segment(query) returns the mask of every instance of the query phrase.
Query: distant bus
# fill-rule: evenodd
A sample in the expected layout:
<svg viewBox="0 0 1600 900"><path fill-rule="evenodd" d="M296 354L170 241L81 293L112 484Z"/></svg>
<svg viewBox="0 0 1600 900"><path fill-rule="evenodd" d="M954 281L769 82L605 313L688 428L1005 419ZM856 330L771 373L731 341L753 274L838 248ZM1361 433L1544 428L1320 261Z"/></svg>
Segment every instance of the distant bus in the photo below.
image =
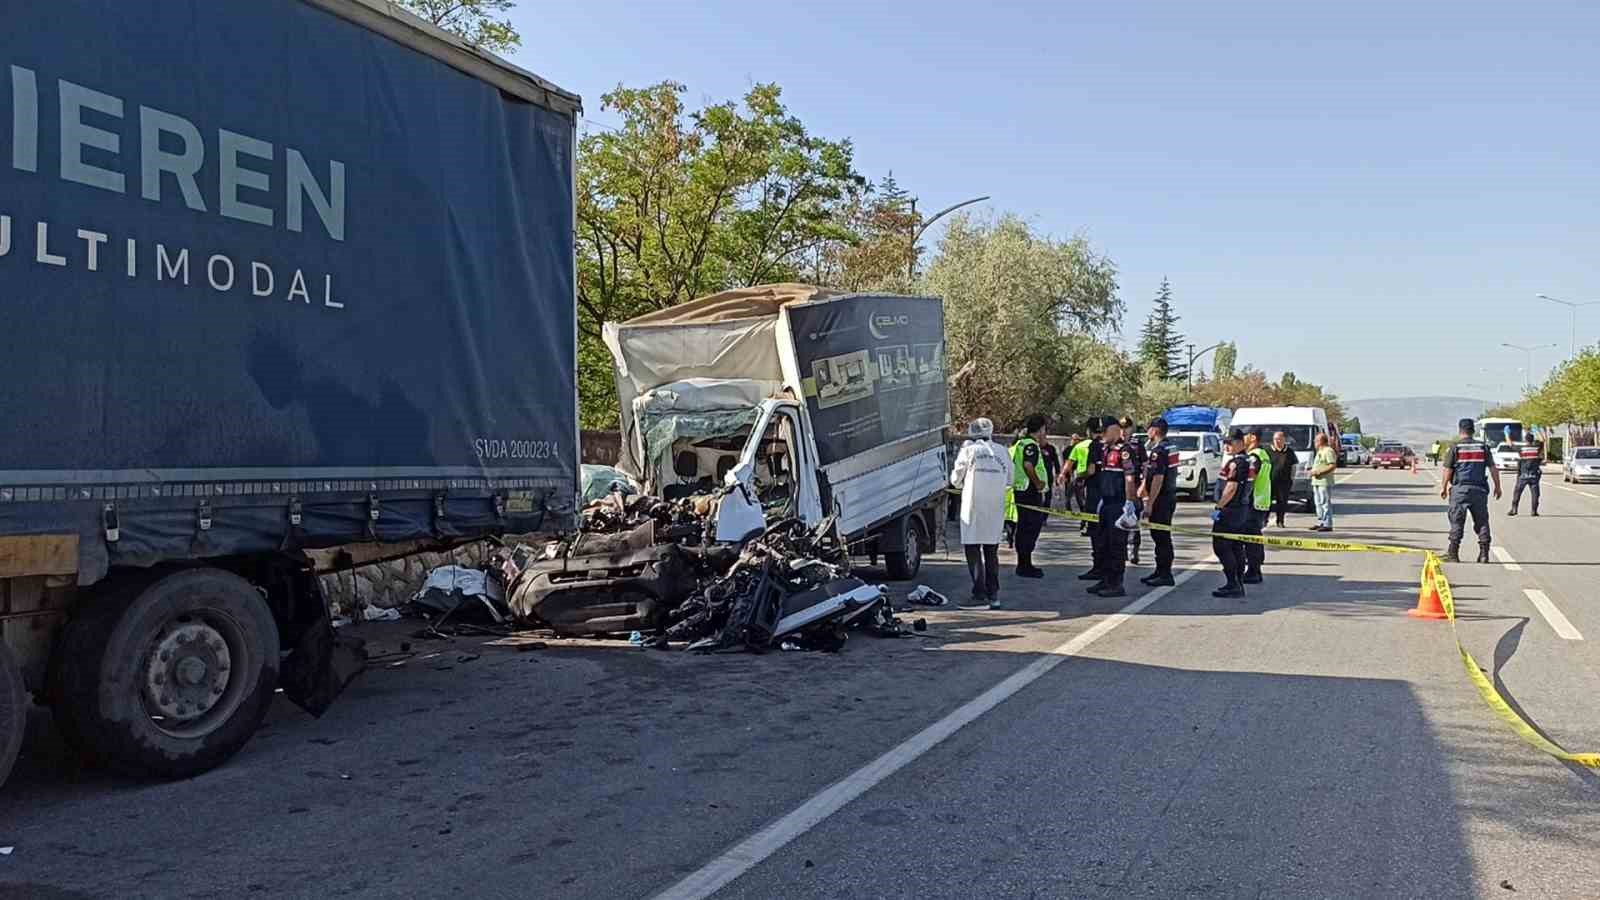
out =
<svg viewBox="0 0 1600 900"><path fill-rule="evenodd" d="M1506 418L1485 418L1478 421L1479 434L1482 440L1492 448L1502 443L1517 445L1525 442L1526 426L1518 420Z"/></svg>

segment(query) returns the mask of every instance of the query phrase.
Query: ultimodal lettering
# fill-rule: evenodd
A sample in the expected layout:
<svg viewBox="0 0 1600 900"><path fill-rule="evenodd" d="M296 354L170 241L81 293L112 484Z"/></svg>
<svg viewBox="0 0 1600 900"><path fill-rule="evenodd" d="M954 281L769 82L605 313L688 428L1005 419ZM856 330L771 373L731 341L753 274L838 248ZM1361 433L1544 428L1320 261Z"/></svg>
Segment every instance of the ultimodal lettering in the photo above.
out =
<svg viewBox="0 0 1600 900"><path fill-rule="evenodd" d="M58 128L58 160L43 162L60 180L122 195L136 190L144 200L156 203L179 200L190 210L264 227L306 234L308 205L325 237L337 242L345 241L346 183L344 163L328 159L322 181L299 149L285 146L280 169L276 146L262 139L219 128L211 144L192 121L171 112L141 105L132 113L122 98L60 78L53 85L58 115L40 116L41 99L50 100L36 70L13 65L9 69L12 117L10 167L19 172L40 174L41 121ZM115 267L131 278L147 277L188 286L203 281L217 292L248 291L255 297L279 297L311 306L313 289L318 291L323 309L343 309L345 304L335 299L332 274L306 276L301 268L256 260L238 261L224 253L206 253L134 236L112 235L104 231L39 220L27 224L0 213L0 259L31 238L34 264L59 268L78 267L90 272ZM123 154L121 121L136 118L139 138L137 163ZM198 176L209 152L217 157L217 176L208 198Z"/></svg>

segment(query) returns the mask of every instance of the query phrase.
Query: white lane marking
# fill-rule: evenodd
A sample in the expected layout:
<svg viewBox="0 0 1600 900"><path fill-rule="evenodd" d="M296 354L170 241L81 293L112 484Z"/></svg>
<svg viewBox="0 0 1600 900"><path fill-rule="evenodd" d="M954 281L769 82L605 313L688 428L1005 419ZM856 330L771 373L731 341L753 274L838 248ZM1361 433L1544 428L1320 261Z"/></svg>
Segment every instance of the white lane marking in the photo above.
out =
<svg viewBox="0 0 1600 900"><path fill-rule="evenodd" d="M1506 570L1512 572L1519 572L1523 569L1506 550L1499 546L1493 546L1492 551L1496 558L1500 560Z"/></svg>
<svg viewBox="0 0 1600 900"><path fill-rule="evenodd" d="M789 813L722 853L703 867L655 896L655 900L701 900L710 896L931 749L1176 589L1202 570L1216 568L1214 563L1200 563L1177 574L1174 586L1154 589L999 683L863 767L821 791Z"/></svg>
<svg viewBox="0 0 1600 900"><path fill-rule="evenodd" d="M1583 636L1554 604L1543 591L1535 589L1524 589L1525 596L1532 602L1555 632L1561 637L1567 640L1583 640Z"/></svg>
<svg viewBox="0 0 1600 900"><path fill-rule="evenodd" d="M1584 490L1574 488L1563 485L1550 485L1564 491L1586 497L1590 499L1600 500L1600 495L1596 495Z"/></svg>

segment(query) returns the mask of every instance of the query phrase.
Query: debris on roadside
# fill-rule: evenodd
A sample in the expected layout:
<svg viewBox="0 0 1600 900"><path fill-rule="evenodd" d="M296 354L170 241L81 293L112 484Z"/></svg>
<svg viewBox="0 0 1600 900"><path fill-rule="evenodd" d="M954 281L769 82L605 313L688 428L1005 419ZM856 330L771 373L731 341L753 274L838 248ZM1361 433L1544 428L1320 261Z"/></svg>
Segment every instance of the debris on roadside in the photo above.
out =
<svg viewBox="0 0 1600 900"><path fill-rule="evenodd" d="M920 585L907 595L907 601L913 604L938 607L948 605L950 601L946 596L925 585Z"/></svg>

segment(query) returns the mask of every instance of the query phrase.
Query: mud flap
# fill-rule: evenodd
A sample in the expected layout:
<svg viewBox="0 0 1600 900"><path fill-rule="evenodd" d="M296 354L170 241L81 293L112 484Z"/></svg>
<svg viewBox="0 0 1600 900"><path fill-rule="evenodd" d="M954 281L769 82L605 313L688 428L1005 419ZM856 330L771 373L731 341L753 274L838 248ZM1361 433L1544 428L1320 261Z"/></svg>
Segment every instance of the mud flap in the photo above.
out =
<svg viewBox="0 0 1600 900"><path fill-rule="evenodd" d="M282 664L279 681L286 697L314 717L320 717L350 682L365 669L367 657L363 639L337 634L332 627L330 618L325 614L322 618L306 627L298 643Z"/></svg>

